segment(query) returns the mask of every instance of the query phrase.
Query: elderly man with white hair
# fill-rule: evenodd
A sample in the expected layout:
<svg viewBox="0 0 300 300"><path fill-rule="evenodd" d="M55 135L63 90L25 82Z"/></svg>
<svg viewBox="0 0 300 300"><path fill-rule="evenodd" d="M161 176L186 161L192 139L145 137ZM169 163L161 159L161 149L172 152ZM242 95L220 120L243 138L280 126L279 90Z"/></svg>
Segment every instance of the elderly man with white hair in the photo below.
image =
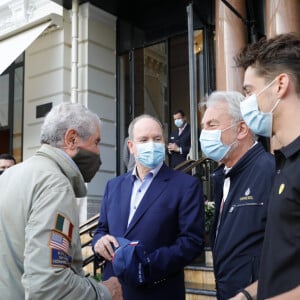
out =
<svg viewBox="0 0 300 300"><path fill-rule="evenodd" d="M111 278L101 284L90 278L85 277L82 267L82 257L79 230L79 219L76 202L76 197L83 197L87 194L85 182L89 182L100 167L100 122L99 117L80 104L61 104L54 107L45 118L41 131L41 147L34 156L4 172L0 179L1 200L0 205L0 263L1 267L0 280L0 294L2 299L88 299L115 300L122 299L122 293L120 285L116 278Z"/></svg>
<svg viewBox="0 0 300 300"><path fill-rule="evenodd" d="M207 102L207 107L202 120L202 131L200 137L201 148L204 154L219 163L218 167L212 174L212 179L214 186L215 220L211 237L217 293L218 300L226 300L257 279L260 262L260 257L265 229L269 195L272 185L275 169L275 162L271 154L266 152L262 145L255 140L255 136L244 121L241 114L240 102L244 100L243 95L237 92L218 91L211 94Z"/></svg>

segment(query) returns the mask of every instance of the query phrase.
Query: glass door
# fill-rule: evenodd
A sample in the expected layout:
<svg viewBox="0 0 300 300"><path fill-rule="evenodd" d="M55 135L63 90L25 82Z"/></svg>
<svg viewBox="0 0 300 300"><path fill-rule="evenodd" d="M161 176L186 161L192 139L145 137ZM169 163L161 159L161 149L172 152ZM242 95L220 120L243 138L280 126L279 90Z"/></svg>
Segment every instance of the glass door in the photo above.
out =
<svg viewBox="0 0 300 300"><path fill-rule="evenodd" d="M164 133L167 138L169 127L169 110L168 67L168 55L167 42L164 42L135 50L120 56L119 66L120 70L119 91L120 91L119 98L119 131L120 143L119 147L120 167L120 171L122 174L125 170L123 150L125 146L121 145L127 136L127 130L129 125L133 118L142 114L149 114L156 117L162 122L165 131Z"/></svg>
<svg viewBox="0 0 300 300"><path fill-rule="evenodd" d="M0 141L1 139L0 148L0 153L8 153L13 155L18 163L22 160L22 148L23 116L23 80L24 58L23 53L0 77Z"/></svg>

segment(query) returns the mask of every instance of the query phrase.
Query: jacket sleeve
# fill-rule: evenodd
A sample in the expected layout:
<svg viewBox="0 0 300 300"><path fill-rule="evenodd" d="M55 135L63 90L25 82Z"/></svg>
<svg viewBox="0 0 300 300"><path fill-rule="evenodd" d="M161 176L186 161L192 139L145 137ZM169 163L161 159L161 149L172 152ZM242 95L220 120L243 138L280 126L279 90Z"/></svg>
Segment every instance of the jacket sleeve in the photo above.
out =
<svg viewBox="0 0 300 300"><path fill-rule="evenodd" d="M56 178L49 176L47 182L37 186L34 194L37 195L32 202L30 210L27 216L28 220L25 230L24 271L22 281L25 291L26 299L97 299L106 300L111 299L108 289L102 284L97 282L91 278L84 277L84 273L82 269L82 261L81 246L79 232L79 220L75 195L71 186L67 179L62 177Z"/></svg>
<svg viewBox="0 0 300 300"><path fill-rule="evenodd" d="M103 199L102 198L102 202L100 212L100 217L98 223L97 229L96 229L92 242L92 246L94 252L94 247L98 240L103 236L110 233L109 232L108 223L106 209L107 211L108 192L108 188L109 182L106 186Z"/></svg>
<svg viewBox="0 0 300 300"><path fill-rule="evenodd" d="M202 253L204 246L204 209L203 192L199 181L195 179L196 180L190 180L188 184L180 186L185 192L183 198L179 201L178 214L178 226L179 230L177 234L177 238L174 243L168 246L158 248L149 254L151 265L151 282L159 281L177 272L192 261L196 257Z"/></svg>
<svg viewBox="0 0 300 300"><path fill-rule="evenodd" d="M186 129L189 131L183 135L182 138L179 139L179 146L181 147L182 151L182 155L186 157L188 154L190 150L191 146L191 140L190 127Z"/></svg>

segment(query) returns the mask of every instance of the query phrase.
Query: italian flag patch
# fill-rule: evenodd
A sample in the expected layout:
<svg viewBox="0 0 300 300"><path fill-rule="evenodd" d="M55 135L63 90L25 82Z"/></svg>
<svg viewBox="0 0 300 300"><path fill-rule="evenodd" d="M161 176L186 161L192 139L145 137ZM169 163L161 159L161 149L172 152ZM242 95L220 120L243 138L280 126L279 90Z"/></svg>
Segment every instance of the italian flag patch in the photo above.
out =
<svg viewBox="0 0 300 300"><path fill-rule="evenodd" d="M70 240L72 240L73 229L74 227L73 223L67 218L61 214L58 213L56 219L55 226L55 230L62 233L63 234Z"/></svg>

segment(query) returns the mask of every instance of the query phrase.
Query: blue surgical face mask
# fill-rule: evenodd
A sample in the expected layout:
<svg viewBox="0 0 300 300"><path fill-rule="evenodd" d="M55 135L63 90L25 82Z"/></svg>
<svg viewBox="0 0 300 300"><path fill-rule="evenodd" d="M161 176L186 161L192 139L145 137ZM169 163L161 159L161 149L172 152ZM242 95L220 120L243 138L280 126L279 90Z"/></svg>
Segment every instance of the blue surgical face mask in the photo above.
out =
<svg viewBox="0 0 300 300"><path fill-rule="evenodd" d="M179 127L178 128L182 127L182 126L184 123L183 119L175 119L174 122L175 126Z"/></svg>
<svg viewBox="0 0 300 300"><path fill-rule="evenodd" d="M235 124L222 130L208 130L202 129L199 140L200 141L201 149L206 156L213 160L218 162L219 161L223 159L228 153L233 143L229 145L226 145L222 143L221 138L222 132L226 131L227 129L231 128L236 125Z"/></svg>
<svg viewBox="0 0 300 300"><path fill-rule="evenodd" d="M137 160L144 166L148 168L154 168L160 164L165 158L165 146L163 143L155 142L146 142L148 143L144 143L136 144L137 150Z"/></svg>
<svg viewBox="0 0 300 300"><path fill-rule="evenodd" d="M274 83L277 77L265 87L258 94L254 94L248 97L240 103L240 107L243 118L246 123L249 127L255 134L267 137L271 137L272 133L273 112L276 108L279 103L280 99L277 100L270 112L266 112L266 113L259 111L257 97L261 94Z"/></svg>

